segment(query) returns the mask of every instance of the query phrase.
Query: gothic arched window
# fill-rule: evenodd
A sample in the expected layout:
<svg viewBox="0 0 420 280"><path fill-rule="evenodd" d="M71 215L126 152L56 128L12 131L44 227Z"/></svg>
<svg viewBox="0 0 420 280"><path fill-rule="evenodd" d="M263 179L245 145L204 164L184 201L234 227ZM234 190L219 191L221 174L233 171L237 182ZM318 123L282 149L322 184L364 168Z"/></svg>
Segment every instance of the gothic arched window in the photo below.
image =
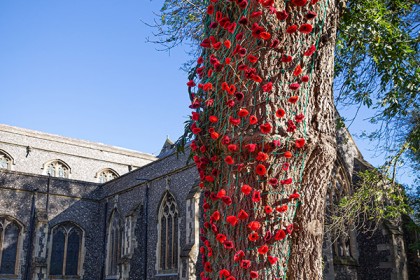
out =
<svg viewBox="0 0 420 280"><path fill-rule="evenodd" d="M54 177L65 178L69 178L70 171L70 167L67 164L60 160L55 160L45 164L44 169L46 170L46 174L51 176Z"/></svg>
<svg viewBox="0 0 420 280"><path fill-rule="evenodd" d="M12 161L13 161L10 155L5 152L1 150L0 151L0 169L6 169L10 170L12 165Z"/></svg>
<svg viewBox="0 0 420 280"><path fill-rule="evenodd" d="M81 264L83 231L77 226L71 223L64 223L53 228L51 235L52 241L51 240L52 245L51 249L50 260L49 274L53 276L79 276L80 274Z"/></svg>
<svg viewBox="0 0 420 280"><path fill-rule="evenodd" d="M173 196L168 192L164 196L161 203L159 208L158 221L158 246L157 250L158 256L158 269L159 273L176 273L178 269L178 211L176 202Z"/></svg>
<svg viewBox="0 0 420 280"><path fill-rule="evenodd" d="M121 244L122 240L121 235L122 237L121 230L121 221L118 213L115 209L111 217L109 226L108 231L107 254L107 277L113 277L118 278L118 264L120 260L121 256Z"/></svg>
<svg viewBox="0 0 420 280"><path fill-rule="evenodd" d="M6 217L0 217L0 275L16 275L18 259L18 250L20 242L21 233L22 227L14 220L10 218Z"/></svg>
<svg viewBox="0 0 420 280"><path fill-rule="evenodd" d="M107 168L108 169L104 169L97 173L96 177L98 178L99 183L104 183L112 180L118 177L119 177L118 173L111 169Z"/></svg>

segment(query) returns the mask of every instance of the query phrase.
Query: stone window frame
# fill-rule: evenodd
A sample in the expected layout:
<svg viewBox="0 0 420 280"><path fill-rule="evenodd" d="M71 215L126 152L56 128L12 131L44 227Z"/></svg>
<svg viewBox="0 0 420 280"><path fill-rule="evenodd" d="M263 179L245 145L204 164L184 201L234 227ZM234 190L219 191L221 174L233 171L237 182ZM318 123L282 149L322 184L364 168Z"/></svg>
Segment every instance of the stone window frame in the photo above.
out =
<svg viewBox="0 0 420 280"><path fill-rule="evenodd" d="M44 175L50 175L49 172L49 166L53 164L54 166L55 164L55 169L54 167L56 174L58 171L58 167L61 166L65 168L63 169L67 171L67 173L64 177L60 177L55 175L51 175L51 177L60 178L64 178L69 179L71 176L71 169L69 165L67 163L60 159L53 159L55 160L51 160L45 163L44 164L42 168L44 171L43 170Z"/></svg>
<svg viewBox="0 0 420 280"><path fill-rule="evenodd" d="M83 279L84 270L83 269L85 254L85 232L83 228L79 225L71 221L65 221L57 224L53 226L49 232L48 252L47 271L48 279ZM51 264L51 260L53 244L53 239L54 231L61 228L62 226L65 230L65 239L63 261L63 266L62 275L50 275ZM67 253L68 239L69 234L74 227L81 232L77 270L77 275L65 275L65 270Z"/></svg>
<svg viewBox="0 0 420 280"><path fill-rule="evenodd" d="M331 187L328 191L327 198L328 196L329 203L328 208L332 215L335 211L336 203L344 196L352 193L352 182L349 175L346 171L344 165L339 158L338 158L334 168L334 172L331 178ZM347 231L347 234L332 237L332 248L333 256L340 258L351 258L357 261L358 257L357 240L356 242L357 234L350 224Z"/></svg>
<svg viewBox="0 0 420 280"><path fill-rule="evenodd" d="M0 278L6 277L7 278L14 279L18 279L19 278L20 270L20 264L21 258L23 251L23 242L25 238L25 233L24 228L25 228L22 222L21 222L17 219L9 215L0 214L0 219L4 219L5 223L2 226L3 229L6 229L8 224L14 223L16 224L19 230L18 241L17 240L15 267L14 274L0 274ZM3 243L5 230L0 231L0 264L1 266L1 261L3 249Z"/></svg>
<svg viewBox="0 0 420 280"><path fill-rule="evenodd" d="M180 262L180 249L181 251L180 244L180 224L181 220L180 217L178 204L174 195L168 190L163 194L158 207L157 235L156 258L155 268L157 272L157 276L174 276L179 274ZM176 259L177 263L175 268L171 269L161 269L161 255L162 227L161 223L163 214L164 214L163 210L164 210L163 206L167 203L168 197L171 197L175 206L175 210L176 218L177 231L175 244L172 245L174 250L176 245L176 252L177 254ZM170 253L166 253L166 259ZM166 244L168 241L168 236L166 239ZM175 225L175 222L172 224ZM171 239L174 240L174 238Z"/></svg>
<svg viewBox="0 0 420 280"><path fill-rule="evenodd" d="M100 170L95 174L95 177L99 183L103 184L119 177L120 176L118 173L118 172L111 168L104 168ZM106 180L102 182L101 180L101 176L103 174L107 176L105 176L107 180ZM111 178L109 178L110 175L114 176Z"/></svg>
<svg viewBox="0 0 420 280"><path fill-rule="evenodd" d="M123 243L122 245L123 240L123 236L122 232L123 226L121 218L121 215L116 207L115 207L111 213L108 223L107 234L106 256L105 275L105 279L118 279L119 277L120 270L119 263L121 261L122 255ZM111 231L113 227L114 223L113 222L115 218L116 214L117 215L118 223L117 232L118 234L116 242L117 246L117 256L116 263L117 267L116 274L112 275L111 275L109 270L110 270L111 265L110 263L112 260L110 256L111 253L110 246L115 244L111 242Z"/></svg>
<svg viewBox="0 0 420 280"><path fill-rule="evenodd" d="M14 159L10 154L5 151L1 149L0 150L0 160L5 159L6 159L7 165L7 167L5 168L0 167L0 169L12 170L12 166L15 164Z"/></svg>

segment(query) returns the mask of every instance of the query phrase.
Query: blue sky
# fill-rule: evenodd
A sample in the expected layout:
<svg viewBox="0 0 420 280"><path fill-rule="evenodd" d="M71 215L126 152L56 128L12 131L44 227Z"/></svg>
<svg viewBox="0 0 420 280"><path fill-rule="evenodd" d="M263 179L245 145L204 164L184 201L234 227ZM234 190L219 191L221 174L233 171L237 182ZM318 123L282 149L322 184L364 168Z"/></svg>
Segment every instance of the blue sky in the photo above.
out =
<svg viewBox="0 0 420 280"><path fill-rule="evenodd" d="M146 42L146 37L153 37L153 29L141 22L154 22L154 13L159 11L164 0L70 0L1 0L0 5L0 100L1 106L0 123L128 148L154 154L158 153L167 135L174 141L181 134L189 112L186 88L186 74L178 68L188 59L184 49L178 48L168 53L155 50L160 47ZM383 162L383 156L376 155L368 142L355 139L366 159L376 166ZM359 134L366 125L361 115L349 130ZM403 181L410 180L405 173Z"/></svg>

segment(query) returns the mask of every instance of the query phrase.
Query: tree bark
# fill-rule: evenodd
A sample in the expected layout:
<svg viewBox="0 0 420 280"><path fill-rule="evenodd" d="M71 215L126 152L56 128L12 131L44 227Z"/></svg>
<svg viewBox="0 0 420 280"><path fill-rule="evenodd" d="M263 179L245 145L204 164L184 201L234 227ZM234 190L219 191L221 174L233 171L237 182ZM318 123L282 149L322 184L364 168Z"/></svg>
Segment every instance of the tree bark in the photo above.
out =
<svg viewBox="0 0 420 280"><path fill-rule="evenodd" d="M215 1L206 25L218 22L209 32L207 41L203 42L205 48L199 88L193 99L193 107L197 109L191 129L196 136L192 146L195 161L202 181L200 185L205 191L203 240L205 245L201 249L205 270L202 279L284 279L322 279L322 243L324 219L324 204L328 182L336 155L334 107L332 93L334 50L337 15L334 0L311 4L304 0L292 1L272 1L275 9L289 14L288 19L280 20L269 6L270 0L252 1L248 3L247 9L239 8L234 1ZM295 24L299 27L307 23L313 23L313 31L286 32L287 28ZM222 28L221 18L226 18L231 25L244 17L249 21L229 31L229 23ZM245 108L257 119L255 124L249 116L242 116L238 113ZM257 34L255 24L260 25L269 36ZM316 11L317 20L308 19L309 11ZM250 186L252 193L246 194L242 189L244 185ZM313 46L317 49L314 55L306 53ZM279 109L285 109L285 117L277 114ZM233 226L228 217L236 217L237 221ZM305 145L297 146L300 139L305 139ZM249 262L249 267L242 264L244 260ZM255 144L253 152L248 148ZM287 210L276 209L287 206ZM246 211L244 218L240 211Z"/></svg>

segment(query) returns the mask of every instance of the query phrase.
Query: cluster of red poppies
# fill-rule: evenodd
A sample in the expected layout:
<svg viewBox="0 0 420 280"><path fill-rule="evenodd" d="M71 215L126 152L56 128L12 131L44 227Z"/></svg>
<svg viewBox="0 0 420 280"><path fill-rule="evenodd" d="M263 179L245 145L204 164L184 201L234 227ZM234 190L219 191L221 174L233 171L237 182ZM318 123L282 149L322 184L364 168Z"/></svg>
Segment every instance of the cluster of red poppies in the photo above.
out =
<svg viewBox="0 0 420 280"><path fill-rule="evenodd" d="M283 267L288 256L287 250L279 249L294 229L293 218L299 196L298 189L299 172L291 171L296 160L303 152L306 143L301 130L305 117L298 104L303 103L302 88L309 88L310 70L303 62L304 57L310 59L316 51L315 42L307 38L313 33L317 14L314 6L319 0L298 0L284 1L282 9L275 8L279 1L269 0L210 0L207 10L208 37L201 42L204 55L197 60L196 74L200 80L198 84L193 80L188 81L192 98L191 107L194 111L191 117L190 131L197 138L191 142L193 158L201 179L200 186L204 192L203 208L205 221L201 230L201 240L204 245L200 247L204 270L201 275L202 280L219 279L282 279L285 270L273 267ZM268 66L261 63L260 50L267 49L279 50L278 63L284 65L283 69L290 69L289 81L282 90L267 77L262 76L262 68ZM266 116L256 109L256 95L272 96L284 91L288 92L282 107L274 110L275 118ZM296 38L303 37L305 42L296 54L293 49L284 47L285 36ZM274 34L268 26L275 20L281 29L280 34ZM280 123L284 124L284 130L288 136L279 136Z"/></svg>

